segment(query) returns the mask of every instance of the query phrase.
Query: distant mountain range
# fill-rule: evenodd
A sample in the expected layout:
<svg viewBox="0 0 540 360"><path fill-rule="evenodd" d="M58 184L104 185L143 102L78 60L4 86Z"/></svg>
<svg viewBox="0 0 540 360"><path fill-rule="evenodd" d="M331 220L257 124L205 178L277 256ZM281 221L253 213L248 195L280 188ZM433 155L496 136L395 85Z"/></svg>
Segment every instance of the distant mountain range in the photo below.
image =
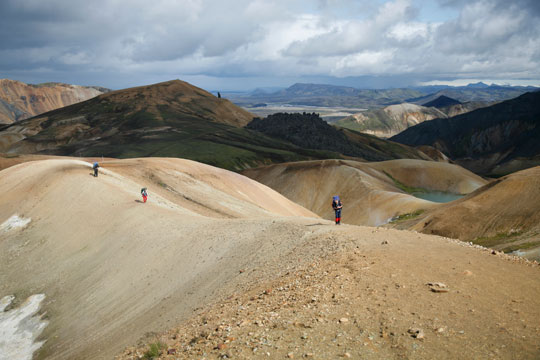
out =
<svg viewBox="0 0 540 360"><path fill-rule="evenodd" d="M7 124L32 117L40 114L49 111L83 101L107 92L111 90L101 87L91 87L65 84L61 83L46 83L34 85L7 79L0 79L0 124Z"/></svg>
<svg viewBox="0 0 540 360"><path fill-rule="evenodd" d="M316 148L293 142L284 137L267 135L244 127L253 119L253 115L225 99L217 97L186 82L175 80L167 82L106 93L86 101L56 110L0 128L0 152L15 154L41 154L83 156L99 156L123 158L136 157L179 157L195 160L224 168L238 170L265 164L312 159L341 158L348 157L335 147ZM430 159L424 153L404 145L383 140L367 135L344 130L340 130L357 151L350 156L372 160L381 160L408 157Z"/></svg>
<svg viewBox="0 0 540 360"><path fill-rule="evenodd" d="M429 145L437 148L459 164L477 173L501 175L540 164L540 92L536 91L524 94L516 98L447 119L437 119L414 126L391 138L391 140L412 146Z"/></svg>
<svg viewBox="0 0 540 360"><path fill-rule="evenodd" d="M492 102L505 100L516 97L526 92L538 90L534 87L488 85L481 83L458 87L444 86L425 86L409 88L384 89L380 90L372 89L363 89L351 87L320 84L312 84L298 83L287 88L274 92L258 91L243 95L232 94L228 97L238 105L246 107L253 106L254 104L277 103L294 105L317 106L361 108L377 108L405 102L415 103L421 105L438 98L443 95L462 102L478 101L483 102Z"/></svg>

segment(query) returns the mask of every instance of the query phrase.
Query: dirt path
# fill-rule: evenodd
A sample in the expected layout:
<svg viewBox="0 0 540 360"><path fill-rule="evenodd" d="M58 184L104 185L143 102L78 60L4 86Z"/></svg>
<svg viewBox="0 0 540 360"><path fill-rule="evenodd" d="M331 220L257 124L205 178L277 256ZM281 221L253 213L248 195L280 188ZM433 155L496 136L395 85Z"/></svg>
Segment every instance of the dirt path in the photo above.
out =
<svg viewBox="0 0 540 360"><path fill-rule="evenodd" d="M314 358L419 359L537 359L540 355L540 286L538 265L447 239L408 232L352 226L337 228L321 226L302 250L318 254L304 262L286 262L284 274L277 274L263 269L265 281L260 279L246 291L239 289L227 299L203 310L181 326L148 340L146 346L128 349L117 359L137 359L149 350L148 344L162 342L161 359L224 358Z"/></svg>

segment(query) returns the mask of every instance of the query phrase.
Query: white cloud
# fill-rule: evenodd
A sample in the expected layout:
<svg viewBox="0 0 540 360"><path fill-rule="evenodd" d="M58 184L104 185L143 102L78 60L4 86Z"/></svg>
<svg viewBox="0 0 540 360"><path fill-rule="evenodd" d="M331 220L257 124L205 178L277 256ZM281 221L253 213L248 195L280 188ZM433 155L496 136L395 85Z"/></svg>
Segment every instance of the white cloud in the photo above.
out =
<svg viewBox="0 0 540 360"><path fill-rule="evenodd" d="M529 0L504 1L500 0L438 0L443 12L446 6L458 10L459 16L441 23L418 18L421 0L395 0L382 2L378 0L297 0L237 0L232 2L209 0L158 0L151 2L144 0L97 0L93 2L58 0L5 0L0 3L0 72L7 73L22 69L29 74L35 69L50 69L52 73L62 74L91 73L93 78L99 78L99 74L147 74L151 78L167 79L184 76L242 77L319 76L347 76L408 74L426 78L515 77L540 79L540 2Z"/></svg>

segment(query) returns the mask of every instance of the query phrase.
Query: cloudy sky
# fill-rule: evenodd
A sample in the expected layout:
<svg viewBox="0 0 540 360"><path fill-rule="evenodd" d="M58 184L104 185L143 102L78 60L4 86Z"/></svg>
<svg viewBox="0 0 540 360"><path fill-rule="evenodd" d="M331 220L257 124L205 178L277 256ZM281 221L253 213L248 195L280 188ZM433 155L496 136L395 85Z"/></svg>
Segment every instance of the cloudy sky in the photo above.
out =
<svg viewBox="0 0 540 360"><path fill-rule="evenodd" d="M447 82L457 84L481 80L500 83L540 85L540 0L207 0L0 0L0 77L32 83L55 81L86 85L98 85L116 89L179 78L209 90L247 90L259 87L288 86L296 82L343 84L358 87L397 87L427 83Z"/></svg>

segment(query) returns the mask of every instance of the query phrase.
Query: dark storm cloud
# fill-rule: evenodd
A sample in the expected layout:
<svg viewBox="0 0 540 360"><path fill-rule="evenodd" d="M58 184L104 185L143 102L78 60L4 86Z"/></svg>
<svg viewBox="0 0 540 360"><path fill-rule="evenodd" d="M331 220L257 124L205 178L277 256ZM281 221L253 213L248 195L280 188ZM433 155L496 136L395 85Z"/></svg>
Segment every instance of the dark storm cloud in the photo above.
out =
<svg viewBox="0 0 540 360"><path fill-rule="evenodd" d="M246 77L294 77L325 78L329 76L397 76L422 79L449 77L459 78L472 75L493 78L508 76L539 79L540 33L540 1L530 0L502 1L472 0L438 0L439 6L452 8L456 17L437 22L418 18L425 0L358 0L238 0L233 2L209 0L114 0L77 1L61 0L1 0L0 8L0 77L20 77L64 81L75 78L94 79L94 83L124 83L126 79L163 80L184 76L241 78Z"/></svg>

